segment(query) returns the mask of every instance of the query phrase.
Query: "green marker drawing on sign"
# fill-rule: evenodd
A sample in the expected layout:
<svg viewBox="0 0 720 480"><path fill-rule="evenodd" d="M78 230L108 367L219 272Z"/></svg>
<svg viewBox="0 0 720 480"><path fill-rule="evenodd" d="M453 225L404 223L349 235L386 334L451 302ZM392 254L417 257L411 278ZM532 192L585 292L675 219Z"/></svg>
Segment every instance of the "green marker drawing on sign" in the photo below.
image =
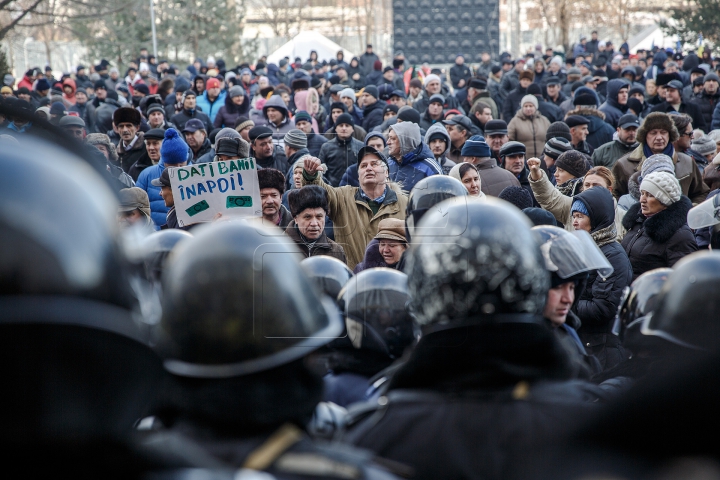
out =
<svg viewBox="0 0 720 480"><path fill-rule="evenodd" d="M228 196L226 203L226 208L230 209L228 208L252 207L252 196Z"/></svg>
<svg viewBox="0 0 720 480"><path fill-rule="evenodd" d="M202 200L185 210L187 214L191 217L197 214L210 208L206 200Z"/></svg>

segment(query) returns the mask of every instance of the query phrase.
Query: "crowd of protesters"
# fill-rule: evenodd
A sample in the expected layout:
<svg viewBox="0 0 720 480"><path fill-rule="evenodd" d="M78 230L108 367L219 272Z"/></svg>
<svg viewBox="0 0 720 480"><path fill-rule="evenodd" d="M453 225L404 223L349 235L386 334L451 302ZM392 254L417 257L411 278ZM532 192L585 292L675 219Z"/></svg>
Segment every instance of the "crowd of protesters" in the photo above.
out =
<svg viewBox="0 0 720 480"><path fill-rule="evenodd" d="M542 478L532 466L548 462L560 477L568 466L550 461L581 419L599 418L594 404L639 406L626 396L638 382L654 382L677 362L703 360L718 327L688 319L712 317L719 306L720 260L712 250L720 249L720 196L720 61L707 52L618 48L593 34L581 37L568 55L539 47L521 57L483 53L480 64L468 64L460 54L449 69L409 65L401 51L385 66L371 47L353 59L286 58L277 65L262 59L232 67L213 56L182 68L143 52L122 73L106 61L54 78L52 69L29 69L19 81L7 73L0 95L0 156L17 157L50 127L72 141L93 163L118 198L112 214L121 231L142 231L153 250L136 282L128 284L148 325L159 322L163 337L154 348L173 384L162 408L134 413L148 431L188 437L198 445L173 444L193 467L217 469L219 465L267 471L279 478ZM54 160L33 158L26 167L41 189L56 191L58 228L25 230L3 213L5 251L21 250L17 257L0 259L7 295L52 293L109 301L125 290L82 261L115 262L108 246L117 240L93 223L99 212L78 193L91 174L52 166L60 186L44 181L42 163ZM217 217L209 224L179 225L171 186L172 168L252 157L256 163L262 216L245 221ZM70 248L56 259L43 251L44 237L65 228L73 234L94 233ZM28 194L28 218L51 223L56 219ZM273 256L257 268L255 252L300 253L300 263ZM311 438L332 438L372 451L317 446ZM119 291L80 286L90 270ZM145 434L161 446L150 457L164 459L162 468L187 468L161 452L164 440ZM332 301L331 307L303 282L307 274ZM23 198L24 175L14 173L18 187L0 190ZM263 269L262 294L253 289L253 270ZM712 212L702 225L688 220L698 211ZM333 341L272 343L274 337ZM548 458L532 458L530 450L548 448ZM341 310L345 325L334 325L335 307ZM642 449L632 453L644 469ZM263 340L254 333L260 318ZM76 272L64 261L85 266Z"/></svg>

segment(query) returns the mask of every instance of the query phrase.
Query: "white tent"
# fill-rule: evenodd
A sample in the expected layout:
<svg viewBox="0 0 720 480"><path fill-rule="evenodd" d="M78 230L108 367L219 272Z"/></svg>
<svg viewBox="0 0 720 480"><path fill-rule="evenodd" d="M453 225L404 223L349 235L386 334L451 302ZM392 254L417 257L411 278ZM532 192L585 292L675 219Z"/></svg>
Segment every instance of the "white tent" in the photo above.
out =
<svg viewBox="0 0 720 480"><path fill-rule="evenodd" d="M268 56L267 62L278 64L280 60L287 56L291 62L297 57L301 58L303 63L307 60L312 50L317 52L319 60L328 60L335 59L338 51L342 50L344 53L345 61L348 62L355 55L351 52L343 48L320 33L309 31L302 31L295 37Z"/></svg>

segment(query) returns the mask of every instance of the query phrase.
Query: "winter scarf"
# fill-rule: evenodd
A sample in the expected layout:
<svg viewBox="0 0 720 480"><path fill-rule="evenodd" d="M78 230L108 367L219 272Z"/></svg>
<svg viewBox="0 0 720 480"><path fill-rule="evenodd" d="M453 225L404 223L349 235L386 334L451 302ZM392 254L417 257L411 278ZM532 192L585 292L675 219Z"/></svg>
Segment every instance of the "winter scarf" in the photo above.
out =
<svg viewBox="0 0 720 480"><path fill-rule="evenodd" d="M668 157L673 158L674 153L674 148L672 143L668 143L668 144L661 154L667 155ZM645 142L643 145L643 155L647 158L655 154Z"/></svg>
<svg viewBox="0 0 720 480"><path fill-rule="evenodd" d="M593 239L599 248L616 241L617 237L617 233L616 228L614 223L606 227L595 231L590 234Z"/></svg>
<svg viewBox="0 0 720 480"><path fill-rule="evenodd" d="M583 184L582 183L583 178L573 178L560 185L555 187L564 195L569 197L573 197L577 192L578 186Z"/></svg>

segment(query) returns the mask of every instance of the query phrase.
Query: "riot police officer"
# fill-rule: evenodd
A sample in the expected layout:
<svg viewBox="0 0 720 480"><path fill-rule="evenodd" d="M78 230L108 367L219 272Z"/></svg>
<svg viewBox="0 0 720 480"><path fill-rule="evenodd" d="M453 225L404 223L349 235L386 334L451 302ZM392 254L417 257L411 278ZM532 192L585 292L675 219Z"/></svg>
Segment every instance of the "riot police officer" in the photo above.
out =
<svg viewBox="0 0 720 480"><path fill-rule="evenodd" d="M407 285L407 275L396 270L384 268L372 268L363 271L349 280L338 296L338 302L343 311L347 335L333 343L333 348L328 358L329 373L324 377L325 390L324 400L343 406L364 400L370 386L369 379L386 368L393 362L401 357L404 351L414 340L413 321L406 307L409 300Z"/></svg>
<svg viewBox="0 0 720 480"><path fill-rule="evenodd" d="M329 477L338 478L351 473L354 478L394 478L391 474L374 464L370 453L329 447L319 448L303 431L322 395L322 377L311 369L309 356L320 347L342 333L342 325L336 308L330 299L322 297L299 266L300 253L297 247L262 227L239 222L226 222L202 227L193 238L182 243L171 255L163 277L163 306L161 350L165 358L164 366L175 378L177 392L172 402L159 417L172 430L197 440L217 459L244 468L265 471L281 478Z"/></svg>
<svg viewBox="0 0 720 480"><path fill-rule="evenodd" d="M330 297L334 301L336 301L341 290L353 275L352 271L348 268L346 264L335 258L324 255L317 255L319 256L309 257L299 263L307 275L314 280L319 289Z"/></svg>
<svg viewBox="0 0 720 480"><path fill-rule="evenodd" d="M443 201L455 197L467 197L468 193L462 183L455 178L444 175L434 175L425 178L418 182L413 188L410 193L406 209L406 237L409 243L415 233L415 227L426 213L432 208Z"/></svg>
<svg viewBox="0 0 720 480"><path fill-rule="evenodd" d="M59 146L36 139L21 138L19 144L5 144L0 151L0 245L0 369L4 386L0 401L0 446L5 457L28 478L71 475L75 478L138 478L149 471L167 468L201 466L197 455L183 448L184 442L175 442L172 449L163 448L164 441L155 442L153 448L145 448L142 439L132 433L135 423L154 408L164 376L161 360L149 346L141 324L136 321L137 303L129 282L129 269L116 240L116 199L97 173Z"/></svg>
<svg viewBox="0 0 720 480"><path fill-rule="evenodd" d="M530 230L530 222L522 213L505 202L489 199L461 205L441 203L428 212L417 226L424 234L416 238L408 259L408 283L411 310L422 330L422 336L404 364L391 379L388 391L373 405L350 409L352 418L345 439L351 443L372 449L381 456L411 465L420 479L453 478L502 478L510 465L531 449L563 431L574 420L581 419L589 407L585 401L596 400L597 387L581 382L569 382L571 371L567 355L541 316L550 282L540 250Z"/></svg>

